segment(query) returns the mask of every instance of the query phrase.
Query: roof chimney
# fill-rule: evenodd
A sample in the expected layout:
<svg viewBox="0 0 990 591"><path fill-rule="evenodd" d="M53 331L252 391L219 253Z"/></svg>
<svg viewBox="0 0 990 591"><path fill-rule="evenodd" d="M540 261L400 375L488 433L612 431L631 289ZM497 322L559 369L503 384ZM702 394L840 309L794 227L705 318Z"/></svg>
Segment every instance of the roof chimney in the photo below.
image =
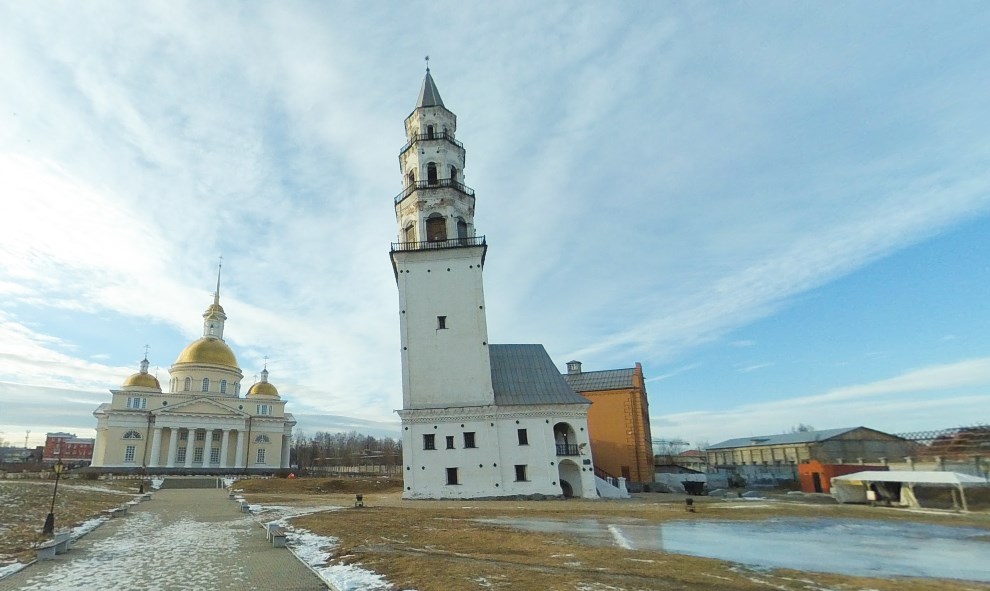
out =
<svg viewBox="0 0 990 591"><path fill-rule="evenodd" d="M567 362L567 372L569 375L578 374L582 374L582 365L580 361L574 360Z"/></svg>

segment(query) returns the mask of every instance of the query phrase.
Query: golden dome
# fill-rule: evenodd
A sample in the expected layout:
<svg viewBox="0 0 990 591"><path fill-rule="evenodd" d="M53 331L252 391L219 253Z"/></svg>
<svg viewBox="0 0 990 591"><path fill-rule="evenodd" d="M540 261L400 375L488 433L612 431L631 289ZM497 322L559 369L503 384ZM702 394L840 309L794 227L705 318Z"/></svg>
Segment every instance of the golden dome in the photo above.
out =
<svg viewBox="0 0 990 591"><path fill-rule="evenodd" d="M131 374L122 384L122 388L136 387L153 388L151 389L161 390L159 381L153 376L144 372Z"/></svg>
<svg viewBox="0 0 990 591"><path fill-rule="evenodd" d="M222 306L218 303L213 303L206 311L203 316L208 316L217 313L226 315Z"/></svg>
<svg viewBox="0 0 990 591"><path fill-rule="evenodd" d="M188 363L222 365L239 369L235 355L228 345L223 341L217 338L203 337L188 345L180 354L175 363L179 364Z"/></svg>
<svg viewBox="0 0 990 591"><path fill-rule="evenodd" d="M273 384L266 382L257 382L250 387L247 394L247 398L269 397L274 398L280 398L277 389Z"/></svg>

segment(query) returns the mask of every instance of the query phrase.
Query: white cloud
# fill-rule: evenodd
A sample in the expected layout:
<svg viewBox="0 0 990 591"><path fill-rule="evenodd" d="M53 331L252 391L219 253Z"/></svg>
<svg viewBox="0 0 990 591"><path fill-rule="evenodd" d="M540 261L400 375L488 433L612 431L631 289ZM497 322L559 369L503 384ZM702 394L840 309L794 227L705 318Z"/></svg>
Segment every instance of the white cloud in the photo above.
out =
<svg viewBox="0 0 990 591"><path fill-rule="evenodd" d="M784 397L771 402L751 401L714 411L701 411L651 416L653 437L681 437L691 441L708 440L713 443L734 437L783 433L793 426L809 422L818 429L865 426L881 430L898 432L958 426L980 420L978 409L986 408L990 401L990 357L915 369L887 379L834 389L815 395L800 397Z"/></svg>
<svg viewBox="0 0 990 591"><path fill-rule="evenodd" d="M0 96L0 308L9 343L0 375L28 383L114 387L150 335L169 343L199 336L199 314L209 301L215 259L225 255L223 302L230 318L226 329L246 375L271 357L272 379L299 410L389 422L400 401L397 301L387 246L395 235L391 198L400 188L396 154L420 82L419 56L429 52L444 101L459 115L458 137L466 143L467 183L478 190L477 226L491 244L485 277L492 342L545 342L556 359L580 358L592 367L681 363L685 353L774 312L794 297L952 226L985 215L990 205L984 97L989 86L972 62L942 60L936 76L916 56L954 54L926 36L905 47L897 38L858 35L881 21L899 31L927 30L930 18L865 14L852 33L780 9L770 20L756 8L731 17L704 7L445 6L444 34L424 39L409 31L435 30L435 7L403 6L252 5L233 12L220 4L63 5L57 13L25 4L0 7L0 73L16 81ZM146 322L149 334L122 329L116 351L85 336L63 337L52 311L79 319L118 314L123 321ZM164 366L177 352L151 341L154 363Z"/></svg>

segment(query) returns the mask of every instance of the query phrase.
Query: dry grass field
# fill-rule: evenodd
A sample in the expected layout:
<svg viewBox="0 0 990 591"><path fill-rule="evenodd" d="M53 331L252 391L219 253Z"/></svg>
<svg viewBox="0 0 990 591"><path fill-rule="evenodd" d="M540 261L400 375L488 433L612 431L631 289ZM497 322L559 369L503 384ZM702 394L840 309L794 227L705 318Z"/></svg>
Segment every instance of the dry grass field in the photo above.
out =
<svg viewBox="0 0 990 591"><path fill-rule="evenodd" d="M16 560L23 561L33 558L33 545L44 538L41 534L45 519L51 507L54 480L0 480L0 565ZM62 479L59 483L54 511L56 530L67 529L98 516L107 509L119 506L131 499L129 495L136 492L138 483L129 481L97 482L69 479Z"/></svg>
<svg viewBox="0 0 990 591"><path fill-rule="evenodd" d="M741 510L741 502L727 502L705 497L696 498L696 513L686 513L681 496L643 493L628 501L595 500L505 501L401 501L401 481L376 478L321 479L244 479L235 485L251 503L281 505L342 506L344 510L316 513L292 519L292 525L340 540L332 552L335 560L382 574L398 589L433 591L484 589L596 591L711 590L744 591L915 591L941 589L990 591L990 584L922 579L877 579L783 570L753 570L730 562L655 551L639 551L593 545L583 538L557 533L523 531L482 521L501 518L563 521L594 519L618 523L658 523L674 520L748 520L787 516L901 520L936 524L985 528L990 556L990 514L917 513L894 509L802 502L791 497L781 497L774 503L753 503ZM51 498L51 481L0 481L0 565L14 558L29 560L33 552L27 549L38 539ZM56 505L57 528L72 527L128 500L138 482L61 482ZM361 493L366 506L354 508L354 495Z"/></svg>
<svg viewBox="0 0 990 591"><path fill-rule="evenodd" d="M363 493L366 507L294 518L293 525L341 540L333 557L384 575L399 589L426 591L477 589L617 591L650 590L840 590L913 591L941 589L990 591L990 585L919 579L887 580L782 570L751 570L729 562L674 554L593 546L579 538L564 535L528 532L478 521L500 517L565 521L585 518L656 523L676 519L711 520L757 519L782 516L876 518L990 528L990 514L963 515L911 513L893 509L801 503L786 498L777 503L738 510L730 503L704 498L697 499L697 513L686 513L681 499L672 495L646 494L629 501L596 500L508 501L401 501L401 481L365 480L297 480L240 481L237 485L252 503L337 504L352 508L355 492Z"/></svg>

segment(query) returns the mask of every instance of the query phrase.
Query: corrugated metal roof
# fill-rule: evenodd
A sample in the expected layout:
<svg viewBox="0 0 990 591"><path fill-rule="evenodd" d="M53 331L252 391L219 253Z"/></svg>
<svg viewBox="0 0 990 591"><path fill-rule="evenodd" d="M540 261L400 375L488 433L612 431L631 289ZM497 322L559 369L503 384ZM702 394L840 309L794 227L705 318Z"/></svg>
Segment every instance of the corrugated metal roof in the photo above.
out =
<svg viewBox="0 0 990 591"><path fill-rule="evenodd" d="M814 431L800 432L730 439L707 447L706 450L746 447L807 443L827 440L862 427L851 427Z"/></svg>
<svg viewBox="0 0 990 591"><path fill-rule="evenodd" d="M590 404L588 400L575 392L562 377L543 346L538 344L507 344L499 345L491 344L489 348L493 386L496 404L501 405L574 404Z"/></svg>
<svg viewBox="0 0 990 591"><path fill-rule="evenodd" d="M428 69L422 85L421 90L417 104L417 108L437 106L444 106L438 90Z"/></svg>
<svg viewBox="0 0 990 591"><path fill-rule="evenodd" d="M634 378L635 368L608 370L589 372L583 372L575 374L563 374L562 376L576 392L585 392L631 388L635 387Z"/></svg>

